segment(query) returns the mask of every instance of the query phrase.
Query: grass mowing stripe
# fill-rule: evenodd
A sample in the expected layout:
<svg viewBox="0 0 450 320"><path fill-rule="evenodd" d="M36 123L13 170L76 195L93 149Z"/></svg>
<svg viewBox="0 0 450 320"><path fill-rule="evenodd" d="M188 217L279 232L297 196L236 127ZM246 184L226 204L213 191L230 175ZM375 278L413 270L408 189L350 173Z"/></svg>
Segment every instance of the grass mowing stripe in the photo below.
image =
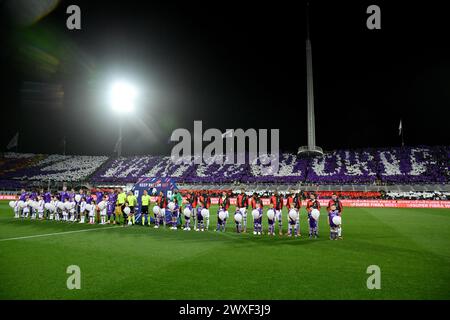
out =
<svg viewBox="0 0 450 320"><path fill-rule="evenodd" d="M117 226L113 226L115 227L106 227L91 229L77 230L73 231L61 232L45 234L36 235L19 237L12 238L0 239L0 242L4 241L8 241L26 239L40 237L52 236L57 235L67 234L92 231L100 230L104 230L108 229L117 228Z"/></svg>

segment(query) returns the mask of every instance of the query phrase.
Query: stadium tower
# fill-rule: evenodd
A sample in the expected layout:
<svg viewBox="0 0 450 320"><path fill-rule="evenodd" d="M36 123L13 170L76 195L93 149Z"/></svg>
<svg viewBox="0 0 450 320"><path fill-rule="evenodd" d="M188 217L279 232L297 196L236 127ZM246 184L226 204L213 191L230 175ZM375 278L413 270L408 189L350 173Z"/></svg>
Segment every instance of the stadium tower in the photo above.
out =
<svg viewBox="0 0 450 320"><path fill-rule="evenodd" d="M309 22L309 3L308 1L306 11L306 26L307 30L306 41L306 54L307 76L307 138L308 144L307 146L303 146L298 149L298 154L311 155L322 155L323 151L321 147L316 146L315 135L315 126L314 103L313 76L312 59L312 54L310 37Z"/></svg>

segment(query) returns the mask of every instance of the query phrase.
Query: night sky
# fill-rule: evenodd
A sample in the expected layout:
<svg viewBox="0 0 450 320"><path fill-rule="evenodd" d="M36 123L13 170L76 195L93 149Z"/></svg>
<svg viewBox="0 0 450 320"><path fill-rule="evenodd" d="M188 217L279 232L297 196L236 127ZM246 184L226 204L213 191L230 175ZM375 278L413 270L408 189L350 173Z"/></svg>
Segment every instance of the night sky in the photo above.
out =
<svg viewBox="0 0 450 320"><path fill-rule="evenodd" d="M193 120L202 120L204 128L256 128L280 128L280 147L285 151L296 151L299 146L306 144L306 118L305 5L274 2L203 2L109 1L61 1L56 9L31 26L21 27L8 10L3 10L1 22L2 118L0 147L3 151L11 137L20 130L19 152L62 153L62 142L65 135L67 154L111 155L117 138L118 120L124 124L124 154L168 154L173 144L168 143L171 132L178 128L193 129ZM403 118L405 145L448 145L450 141L448 122L450 103L450 27L447 10L437 4L401 2L311 1L310 12L315 94L317 145L325 149L399 146L398 125ZM118 78L126 78L139 86L140 96L136 114L119 118L109 110L106 93L111 82ZM67 30L66 25L66 7L75 3L81 7L82 30ZM375 3L381 7L381 30L367 30L366 25L366 7ZM4 9L6 2L0 2Z"/></svg>

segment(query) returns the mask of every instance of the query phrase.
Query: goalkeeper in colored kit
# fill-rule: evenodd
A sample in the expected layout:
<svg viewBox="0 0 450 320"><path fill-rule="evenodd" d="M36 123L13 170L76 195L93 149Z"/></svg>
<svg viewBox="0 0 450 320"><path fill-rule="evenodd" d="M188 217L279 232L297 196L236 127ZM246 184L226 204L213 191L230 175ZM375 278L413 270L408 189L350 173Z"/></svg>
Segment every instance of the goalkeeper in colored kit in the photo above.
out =
<svg viewBox="0 0 450 320"><path fill-rule="evenodd" d="M183 199L181 195L177 189L175 189L171 200L176 204L177 208L177 224L183 225L182 224L181 218L183 216L181 215L182 209Z"/></svg>

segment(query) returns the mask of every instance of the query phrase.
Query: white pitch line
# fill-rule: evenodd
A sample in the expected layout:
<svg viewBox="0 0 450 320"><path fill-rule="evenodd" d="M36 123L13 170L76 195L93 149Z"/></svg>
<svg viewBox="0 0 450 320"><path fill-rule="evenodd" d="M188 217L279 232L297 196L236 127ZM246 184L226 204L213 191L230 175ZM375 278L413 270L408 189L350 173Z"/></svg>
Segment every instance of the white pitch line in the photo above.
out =
<svg viewBox="0 0 450 320"><path fill-rule="evenodd" d="M107 229L118 228L114 226L115 227L109 227L90 229L79 230L73 231L61 232L45 234L28 236L18 237L12 238L0 239L0 242L5 241L16 240L27 239L32 238L49 236L58 235L75 233L92 231L101 230L105 230Z"/></svg>

